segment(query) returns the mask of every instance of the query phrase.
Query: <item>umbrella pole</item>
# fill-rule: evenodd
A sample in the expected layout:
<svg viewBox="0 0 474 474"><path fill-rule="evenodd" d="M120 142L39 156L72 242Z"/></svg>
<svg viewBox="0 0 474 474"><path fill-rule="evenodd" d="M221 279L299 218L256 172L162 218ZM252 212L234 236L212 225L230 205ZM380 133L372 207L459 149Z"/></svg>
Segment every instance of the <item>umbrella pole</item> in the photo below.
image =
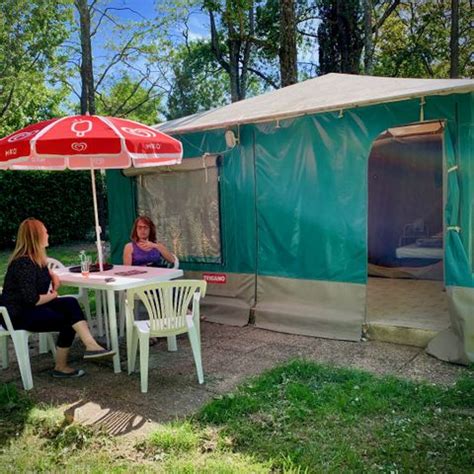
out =
<svg viewBox="0 0 474 474"><path fill-rule="evenodd" d="M103 272L103 261L101 239L101 228L99 224L98 212L97 199L95 177L94 168L91 168L91 179L93 198L94 216L95 220L96 240L97 250L98 252L99 270Z"/></svg>

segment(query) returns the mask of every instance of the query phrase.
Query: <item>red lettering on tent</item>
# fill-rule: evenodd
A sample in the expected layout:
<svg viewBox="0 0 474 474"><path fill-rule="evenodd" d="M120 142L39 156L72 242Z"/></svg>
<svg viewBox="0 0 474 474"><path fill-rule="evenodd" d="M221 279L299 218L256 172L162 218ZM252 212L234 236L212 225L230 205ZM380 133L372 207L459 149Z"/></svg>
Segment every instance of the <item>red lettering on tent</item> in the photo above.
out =
<svg viewBox="0 0 474 474"><path fill-rule="evenodd" d="M226 274L214 273L204 273L203 275L203 279L207 282L211 284L226 284L227 280L227 276Z"/></svg>

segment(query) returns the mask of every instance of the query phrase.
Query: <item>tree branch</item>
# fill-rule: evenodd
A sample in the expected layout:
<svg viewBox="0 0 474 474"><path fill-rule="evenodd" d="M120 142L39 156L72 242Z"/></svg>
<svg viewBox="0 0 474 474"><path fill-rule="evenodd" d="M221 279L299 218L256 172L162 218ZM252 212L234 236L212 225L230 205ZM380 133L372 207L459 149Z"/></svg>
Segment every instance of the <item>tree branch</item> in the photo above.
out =
<svg viewBox="0 0 474 474"><path fill-rule="evenodd" d="M140 79L142 80L136 82L131 92L130 93L122 102L116 109L112 115L114 116L120 113L121 111L124 107L131 99L134 96L141 86L141 85L145 80L145 78Z"/></svg>
<svg viewBox="0 0 474 474"><path fill-rule="evenodd" d="M76 89L69 81L65 80L60 81L63 82L80 101L81 95L79 91L78 93Z"/></svg>
<svg viewBox="0 0 474 474"><path fill-rule="evenodd" d="M209 9L210 22L211 30L211 48L215 55L218 62L229 75L230 73L230 65L225 59L220 48L218 34L216 26L213 12Z"/></svg>
<svg viewBox="0 0 474 474"><path fill-rule="evenodd" d="M378 31L387 19L398 6L400 4L400 0L392 0L394 1L390 4L382 15L382 16L377 23L373 26L372 31L374 33Z"/></svg>
<svg viewBox="0 0 474 474"><path fill-rule="evenodd" d="M13 85L10 90L9 94L5 103L0 112L0 117L3 117L10 105L12 100L14 91L15 89L15 85Z"/></svg>
<svg viewBox="0 0 474 474"><path fill-rule="evenodd" d="M107 75L110 70L123 59L126 55L127 50L132 43L135 38L132 36L119 52L115 54L100 76L95 85L95 90L97 90Z"/></svg>
<svg viewBox="0 0 474 474"><path fill-rule="evenodd" d="M269 85L271 85L273 88L278 89L279 87L272 79L264 74L260 71L255 69L252 67L248 67L248 70L262 79Z"/></svg>

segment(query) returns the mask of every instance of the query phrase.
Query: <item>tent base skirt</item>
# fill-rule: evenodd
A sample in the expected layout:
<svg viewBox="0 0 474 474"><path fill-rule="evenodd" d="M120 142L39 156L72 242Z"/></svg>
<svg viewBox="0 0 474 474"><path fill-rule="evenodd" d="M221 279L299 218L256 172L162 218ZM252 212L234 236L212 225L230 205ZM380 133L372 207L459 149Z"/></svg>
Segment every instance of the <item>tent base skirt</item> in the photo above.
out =
<svg viewBox="0 0 474 474"><path fill-rule="evenodd" d="M249 321L250 309L250 305L244 301L235 298L231 298L212 296L207 296L202 300L201 307L201 311L203 318L207 321L241 327L247 325Z"/></svg>
<svg viewBox="0 0 474 474"><path fill-rule="evenodd" d="M427 353L445 361L466 365L474 361L474 288L464 287L456 287L452 286L447 288L449 311L451 322L451 327L437 335L429 344L427 348Z"/></svg>
<svg viewBox="0 0 474 474"><path fill-rule="evenodd" d="M360 341L365 314L366 294L366 285L336 282L268 277L259 276L257 284L257 304L255 308L255 326L261 328L288 333L335 339L354 341Z"/></svg>
<svg viewBox="0 0 474 474"><path fill-rule="evenodd" d="M201 302L201 314L206 321L243 327L249 323L250 311L254 304L255 292L255 275L251 274L223 272L200 272L185 270L185 278L196 279L205 279L208 283L206 295Z"/></svg>
<svg viewBox="0 0 474 474"><path fill-rule="evenodd" d="M464 353L463 353L461 340L457 334L450 328L438 334L435 338L431 340L426 349L427 353L441 360L462 365L469 365L469 361Z"/></svg>

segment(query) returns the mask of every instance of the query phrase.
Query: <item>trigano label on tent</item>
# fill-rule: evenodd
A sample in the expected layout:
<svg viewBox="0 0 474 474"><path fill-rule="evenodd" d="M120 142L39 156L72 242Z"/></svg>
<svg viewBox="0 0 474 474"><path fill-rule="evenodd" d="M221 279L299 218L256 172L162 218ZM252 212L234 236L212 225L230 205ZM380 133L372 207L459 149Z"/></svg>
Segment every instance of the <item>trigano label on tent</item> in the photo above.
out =
<svg viewBox="0 0 474 474"><path fill-rule="evenodd" d="M211 284L226 284L227 280L227 276L226 274L216 273L204 273L203 275L203 279L207 282Z"/></svg>

